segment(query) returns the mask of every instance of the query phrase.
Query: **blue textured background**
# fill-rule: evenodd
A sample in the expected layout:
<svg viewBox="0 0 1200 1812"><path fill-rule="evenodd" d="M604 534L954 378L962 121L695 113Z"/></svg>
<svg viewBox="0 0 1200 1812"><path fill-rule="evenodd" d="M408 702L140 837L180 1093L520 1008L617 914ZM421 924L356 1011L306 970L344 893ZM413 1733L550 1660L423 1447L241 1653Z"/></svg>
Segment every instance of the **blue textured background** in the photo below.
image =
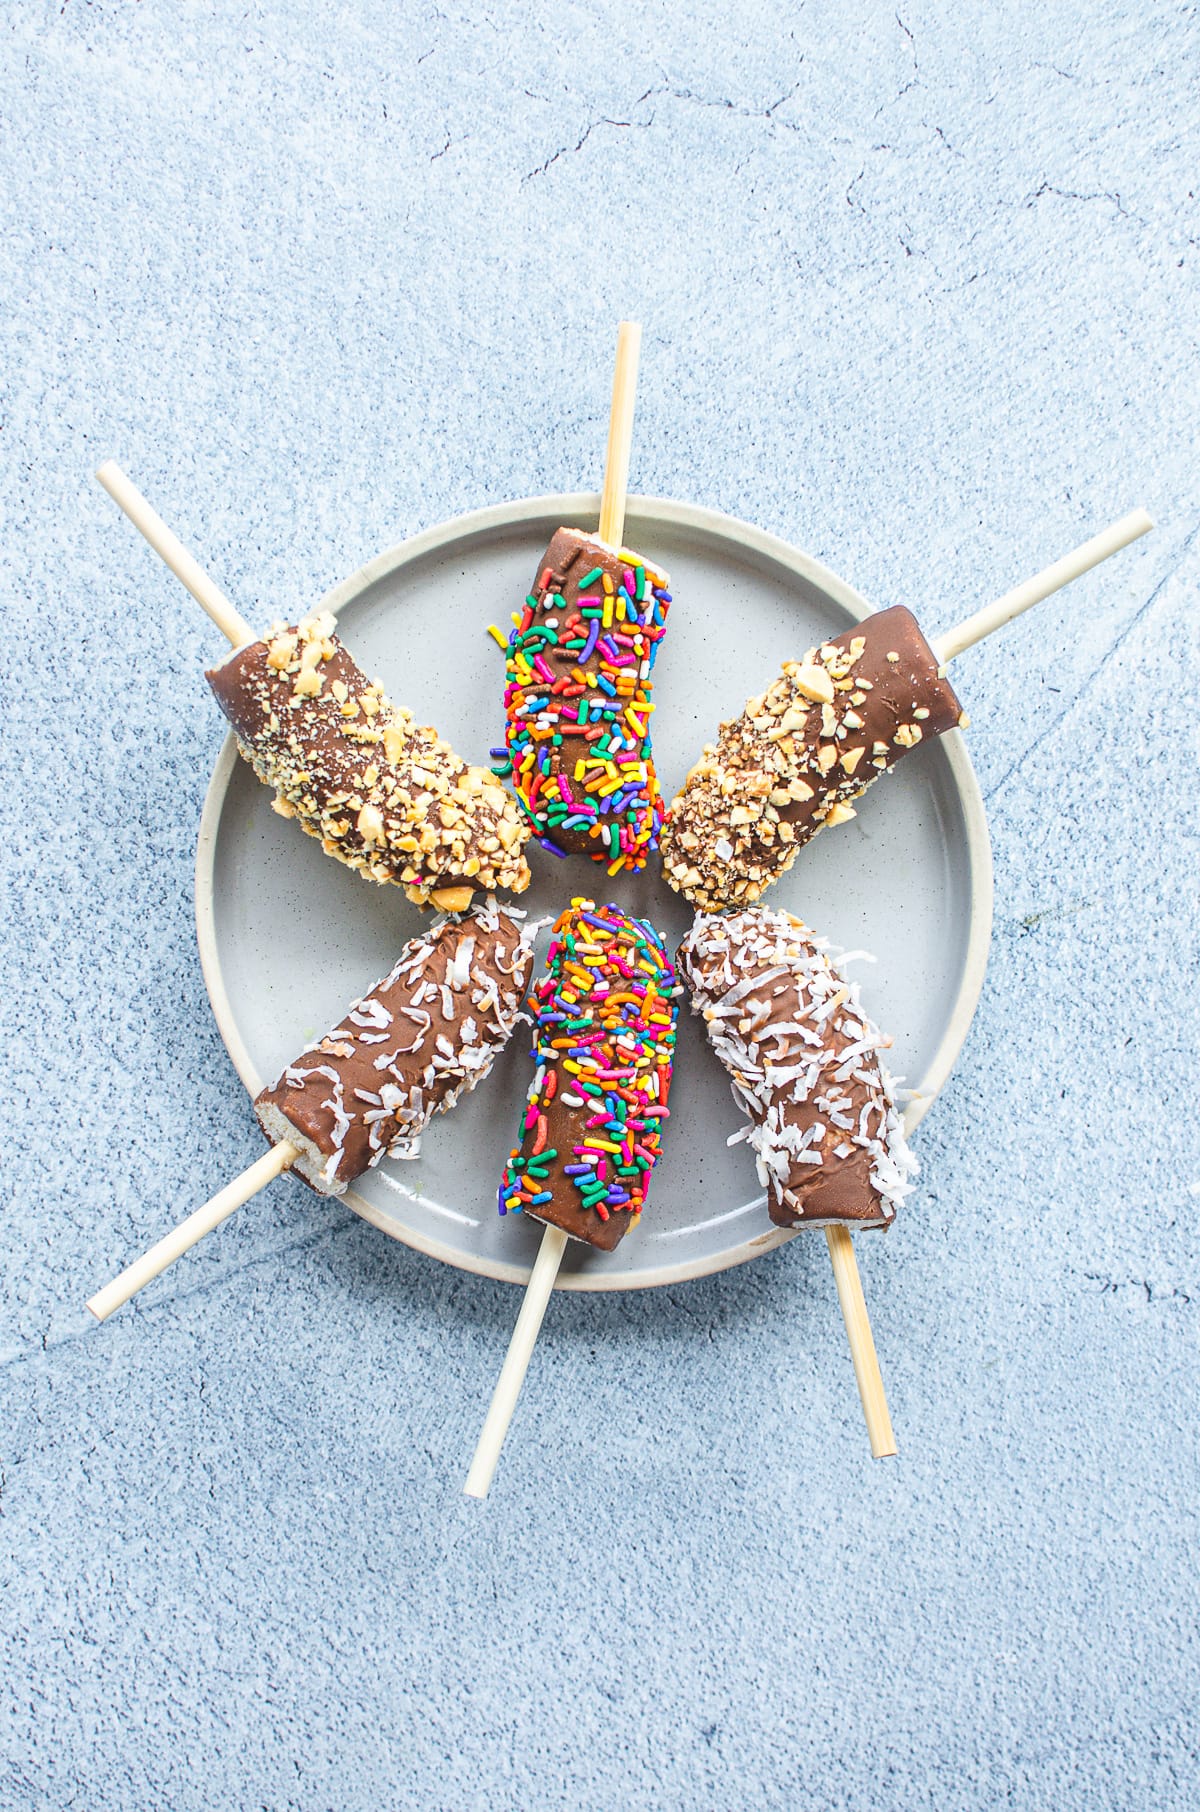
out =
<svg viewBox="0 0 1200 1812"><path fill-rule="evenodd" d="M1197 1804L1197 1153L1195 942L1197 244L1197 9L1175 4L904 4L717 5L407 6L389 0L217 5L23 2L0 19L3 596L3 1006L9 1079L0 1252L0 1802L6 1808L725 1808L1180 1807ZM898 1228L860 1253L903 1457L871 1463L821 1243L671 1293L555 1301L492 1500L463 1500L460 1480L515 1307L513 1291L439 1268L284 1182L100 1331L82 1297L258 1152L255 1130L208 1013L193 940L190 864L203 789L223 732L198 676L213 634L89 476L115 454L253 619L309 599L402 535L485 501L596 482L617 317L646 324L634 488L719 506L799 542L880 602L905 602L942 627L1138 502L1158 516L1158 533L961 662L996 850L998 927L984 1000L957 1073L918 1137L925 1182Z"/></svg>

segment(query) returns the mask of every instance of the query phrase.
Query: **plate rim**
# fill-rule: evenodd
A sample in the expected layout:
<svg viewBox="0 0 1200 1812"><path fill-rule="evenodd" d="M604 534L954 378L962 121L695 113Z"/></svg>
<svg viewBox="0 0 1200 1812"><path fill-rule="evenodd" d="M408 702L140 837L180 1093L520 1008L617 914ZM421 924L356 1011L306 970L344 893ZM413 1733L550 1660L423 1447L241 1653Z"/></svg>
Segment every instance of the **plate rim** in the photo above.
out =
<svg viewBox="0 0 1200 1812"><path fill-rule="evenodd" d="M994 902L992 854L983 796L961 732L956 728L941 737L963 808L969 873L969 919L962 977L945 1032L904 1116L910 1134L931 1108L951 1074L979 1003L990 950ZM324 594L314 609L337 614L356 597L400 567L452 546L464 538L556 515L563 521L585 521L599 512L598 492L544 494L491 505L446 519L382 551ZM221 747L204 797L195 858L195 920L202 974L217 1027L234 1067L253 1100L263 1086L239 1030L225 983L216 938L214 876L216 842L225 795L238 758L236 740L230 731ZM627 513L651 516L673 528L706 532L771 561L815 584L860 621L876 609L852 586L811 555L767 531L710 507L631 493ZM719 1255L631 1273L607 1273L601 1268L559 1274L555 1289L590 1291L638 1290L670 1286L730 1269L778 1248L808 1229L772 1228ZM533 1263L510 1263L466 1255L434 1238L397 1225L352 1188L337 1199L390 1238L464 1272L524 1287Z"/></svg>

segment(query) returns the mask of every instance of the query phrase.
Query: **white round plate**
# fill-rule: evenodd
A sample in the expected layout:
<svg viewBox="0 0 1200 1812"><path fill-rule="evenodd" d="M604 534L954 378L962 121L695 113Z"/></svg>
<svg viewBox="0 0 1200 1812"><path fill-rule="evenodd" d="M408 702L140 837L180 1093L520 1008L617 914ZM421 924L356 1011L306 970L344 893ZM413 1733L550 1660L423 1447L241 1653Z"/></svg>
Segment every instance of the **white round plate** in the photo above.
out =
<svg viewBox="0 0 1200 1812"><path fill-rule="evenodd" d="M890 1068L918 1093L907 1112L910 1129L933 1102L962 1046L982 984L991 927L991 865L983 802L959 732L920 747L865 795L853 823L817 837L767 898L846 950L869 950L878 961L855 967L870 1014L895 1037ZM239 759L231 735L221 751L205 802L197 860L197 916L201 961L215 1016L236 1068L252 1095L391 967L402 944L429 921L395 889L362 880L272 811L268 793ZM555 527L596 523L597 497L541 496L476 512L426 532L375 559L325 598L359 664L473 762L503 741L503 657L486 625L508 627ZM656 673L655 758L668 800L705 741L790 659L872 608L844 581L783 542L715 512L667 500L630 499L625 540L670 572L675 603ZM669 1133L642 1224L610 1255L570 1242L559 1281L566 1289L619 1289L671 1284L742 1262L792 1236L770 1225L748 1147L725 1142L742 1125L726 1080L685 1002L681 1014ZM523 1027L487 1079L454 1111L433 1121L416 1161L385 1161L351 1189L347 1204L387 1234L468 1271L525 1282L543 1229L522 1217L499 1218L495 1193L532 1071ZM614 878L584 858L560 860L530 844L534 884L519 904L538 916L557 913L575 893L612 900L655 922L674 950L692 920L687 904L665 886L655 860L644 876Z"/></svg>

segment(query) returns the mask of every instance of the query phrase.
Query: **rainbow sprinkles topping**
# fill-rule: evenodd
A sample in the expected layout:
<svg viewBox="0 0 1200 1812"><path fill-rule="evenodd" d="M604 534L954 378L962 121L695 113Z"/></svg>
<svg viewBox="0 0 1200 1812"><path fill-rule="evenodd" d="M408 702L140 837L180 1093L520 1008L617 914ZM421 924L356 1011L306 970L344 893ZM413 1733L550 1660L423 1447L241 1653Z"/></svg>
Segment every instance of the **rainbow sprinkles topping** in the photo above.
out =
<svg viewBox="0 0 1200 1812"><path fill-rule="evenodd" d="M543 846L555 855L586 854L607 864L609 873L644 868L648 853L656 851L664 812L651 752L652 672L671 602L667 578L631 552L616 549L578 530L558 529L506 645L506 738L495 773L512 776L513 787Z"/></svg>
<svg viewBox="0 0 1200 1812"><path fill-rule="evenodd" d="M680 988L662 937L648 924L611 905L598 908L589 900L575 899L555 924L545 974L534 989L535 1031L532 1055L538 1067L527 1098L520 1143L510 1155L499 1194L499 1213L527 1212L593 1244L611 1249L644 1208L651 1172L659 1159L670 1086Z"/></svg>

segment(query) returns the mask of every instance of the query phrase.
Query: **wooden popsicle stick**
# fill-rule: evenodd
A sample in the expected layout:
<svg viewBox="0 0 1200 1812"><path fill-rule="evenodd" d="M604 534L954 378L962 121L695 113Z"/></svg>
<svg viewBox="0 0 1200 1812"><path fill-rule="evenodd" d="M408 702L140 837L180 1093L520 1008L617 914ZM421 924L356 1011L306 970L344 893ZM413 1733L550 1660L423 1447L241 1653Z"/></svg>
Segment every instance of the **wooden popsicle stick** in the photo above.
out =
<svg viewBox="0 0 1200 1812"><path fill-rule="evenodd" d="M567 1236L557 1227L547 1224L464 1488L467 1495L483 1499L488 1493L567 1243ZM641 330L638 323L622 322L619 326L604 479L598 530L600 540L619 548L624 530Z"/></svg>
<svg viewBox="0 0 1200 1812"><path fill-rule="evenodd" d="M597 535L608 545L620 548L623 539L641 337L641 324L626 321L619 324L604 478Z"/></svg>
<svg viewBox="0 0 1200 1812"><path fill-rule="evenodd" d="M845 1226L836 1225L825 1228L827 1242L873 1456L877 1458L895 1456L897 1449L851 1236Z"/></svg>
<svg viewBox="0 0 1200 1812"><path fill-rule="evenodd" d="M292 1164L300 1152L290 1141L282 1141L264 1154L202 1207L198 1209L88 1301L87 1308L101 1322L166 1269L170 1264L231 1215Z"/></svg>
<svg viewBox="0 0 1200 1812"><path fill-rule="evenodd" d="M465 1494L481 1499L487 1496L553 1288L567 1241L567 1235L556 1226L547 1225L525 1291L524 1298L465 1484Z"/></svg>
<svg viewBox="0 0 1200 1812"><path fill-rule="evenodd" d="M96 471L97 479L172 572L184 585L235 648L254 642L258 637L211 578L205 572L114 461L107 461Z"/></svg>
<svg viewBox="0 0 1200 1812"><path fill-rule="evenodd" d="M939 661L944 664L1053 593L1152 529L1155 523L1143 509L1130 513L1033 577L966 619L952 630L932 640L931 646Z"/></svg>

